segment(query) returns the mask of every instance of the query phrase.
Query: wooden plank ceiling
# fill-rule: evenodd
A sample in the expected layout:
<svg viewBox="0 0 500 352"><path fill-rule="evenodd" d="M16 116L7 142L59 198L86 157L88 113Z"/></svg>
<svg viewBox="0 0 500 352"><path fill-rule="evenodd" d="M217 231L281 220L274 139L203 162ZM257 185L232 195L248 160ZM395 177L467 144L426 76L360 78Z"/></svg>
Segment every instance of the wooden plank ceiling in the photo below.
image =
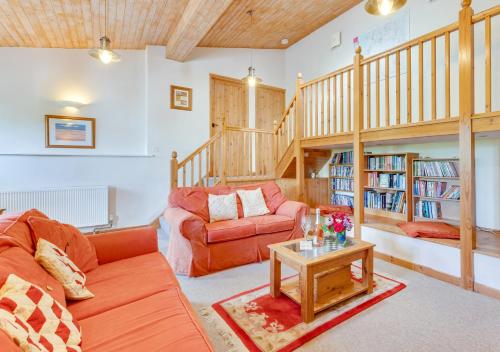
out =
<svg viewBox="0 0 500 352"><path fill-rule="evenodd" d="M162 45L167 46L168 57L183 61L195 46L212 47L230 47L286 48L347 10L361 2L361 0L151 0L108 0L108 18L107 33L112 42L112 47L118 49L144 49L146 45ZM98 46L98 40L104 32L105 0L0 0L0 46L60 48L91 48ZM252 34L249 30L249 16L245 13L251 9L255 11ZM285 46L279 42L286 37L290 42Z"/></svg>

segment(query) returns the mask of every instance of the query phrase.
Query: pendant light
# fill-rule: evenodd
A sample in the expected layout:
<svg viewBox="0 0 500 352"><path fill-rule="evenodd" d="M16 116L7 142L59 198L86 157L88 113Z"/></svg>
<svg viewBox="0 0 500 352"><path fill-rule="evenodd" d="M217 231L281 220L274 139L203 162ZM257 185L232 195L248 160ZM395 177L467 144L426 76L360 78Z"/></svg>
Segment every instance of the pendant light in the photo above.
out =
<svg viewBox="0 0 500 352"><path fill-rule="evenodd" d="M406 0L368 0L365 5L365 9L369 14L386 16L397 11L406 4Z"/></svg>
<svg viewBox="0 0 500 352"><path fill-rule="evenodd" d="M254 87L257 84L262 82L262 79L261 79L257 77L255 72L255 68L253 65L253 48L252 50L253 38L252 32L253 24L253 10L251 10L246 13L250 16L250 25L249 29L250 33L250 46L249 44L250 52L250 67L248 67L248 73L246 77L244 79L250 87Z"/></svg>
<svg viewBox="0 0 500 352"><path fill-rule="evenodd" d="M99 48L89 50L89 55L96 59L100 60L102 63L107 64L120 61L120 56L110 49L111 42L107 35L107 1L105 0L105 7L104 36L99 39L100 44Z"/></svg>

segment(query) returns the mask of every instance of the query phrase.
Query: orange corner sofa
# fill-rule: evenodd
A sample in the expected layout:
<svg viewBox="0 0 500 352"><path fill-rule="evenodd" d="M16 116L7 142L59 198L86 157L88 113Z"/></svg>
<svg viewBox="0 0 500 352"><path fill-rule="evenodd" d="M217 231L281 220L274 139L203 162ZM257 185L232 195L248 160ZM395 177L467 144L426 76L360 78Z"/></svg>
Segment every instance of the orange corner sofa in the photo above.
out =
<svg viewBox="0 0 500 352"><path fill-rule="evenodd" d="M173 190L169 196L169 206L165 211L164 216L170 228L170 237L167 258L176 273L189 276L200 276L232 267L261 261L269 258L269 244L285 241L304 236L300 224L300 219L309 209L306 204L287 200L275 182L263 183L233 187L229 186L199 187L184 187ZM263 216L244 218L241 203L238 196L238 219L209 223L208 194L219 195L233 193L240 189L252 190L261 187L263 196L270 213Z"/></svg>
<svg viewBox="0 0 500 352"><path fill-rule="evenodd" d="M42 214L34 209L21 214L5 214L0 216L0 287L4 284L8 275L12 273L43 288L70 311L82 328L82 351L87 352L95 352L178 351L213 351L213 350L188 301L181 291L176 278L164 256L158 251L157 234L154 228L144 227L120 230L87 236L96 249L99 266L95 269L87 272L87 287L96 297L82 301L66 301L60 284L47 273L32 257L35 249L27 222L28 216ZM0 329L0 351L5 352L19 352L20 348Z"/></svg>

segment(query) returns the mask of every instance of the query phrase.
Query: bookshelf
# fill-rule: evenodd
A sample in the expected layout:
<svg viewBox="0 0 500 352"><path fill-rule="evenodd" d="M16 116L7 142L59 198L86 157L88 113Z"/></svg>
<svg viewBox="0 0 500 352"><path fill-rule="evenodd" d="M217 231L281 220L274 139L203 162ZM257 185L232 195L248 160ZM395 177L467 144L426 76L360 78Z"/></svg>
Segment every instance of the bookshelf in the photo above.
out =
<svg viewBox="0 0 500 352"><path fill-rule="evenodd" d="M334 153L329 164L328 189L328 196L330 204L337 205L347 205L353 207L354 199L354 176L353 155L353 151L346 151L348 152Z"/></svg>
<svg viewBox="0 0 500 352"><path fill-rule="evenodd" d="M402 221L410 221L413 219L412 182L412 172L413 160L419 157L417 153L387 153L383 154L364 154L364 170L362 179L364 187L364 205L365 214L385 217Z"/></svg>
<svg viewBox="0 0 500 352"><path fill-rule="evenodd" d="M412 202L414 209L414 214L413 221L432 221L445 222L457 225L460 223L458 216L460 211L460 191L459 158L423 158L413 160L413 174L412 178L413 192L413 198Z"/></svg>

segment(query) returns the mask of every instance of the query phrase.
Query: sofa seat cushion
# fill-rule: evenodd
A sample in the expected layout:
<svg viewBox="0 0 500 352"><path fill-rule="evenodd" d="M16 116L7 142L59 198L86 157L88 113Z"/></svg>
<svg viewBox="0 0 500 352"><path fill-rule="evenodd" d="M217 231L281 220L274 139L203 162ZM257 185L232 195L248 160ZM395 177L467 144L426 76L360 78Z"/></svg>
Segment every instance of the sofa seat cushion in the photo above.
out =
<svg viewBox="0 0 500 352"><path fill-rule="evenodd" d="M267 215L263 216L255 217L245 219L255 224L256 228L256 235L275 233L279 232L292 230L294 226L294 219L290 218L286 216L278 215Z"/></svg>
<svg viewBox="0 0 500 352"><path fill-rule="evenodd" d="M84 301L68 301L68 308L75 318L79 320L102 313L123 305L140 300L144 298L172 287L177 286L177 281L163 254L157 252L102 265L92 271L86 273L87 277L86 287L93 293L95 297Z"/></svg>
<svg viewBox="0 0 500 352"><path fill-rule="evenodd" d="M226 242L225 241L240 239L253 236L256 234L256 229L255 224L247 219L239 219L237 220L229 220L217 222L205 225L207 230L207 236L208 243Z"/></svg>
<svg viewBox="0 0 500 352"><path fill-rule="evenodd" d="M86 319L80 320L83 333L82 349L86 352L124 352L147 351L190 351L203 352L212 350L196 317L187 300L177 287L165 291Z"/></svg>

